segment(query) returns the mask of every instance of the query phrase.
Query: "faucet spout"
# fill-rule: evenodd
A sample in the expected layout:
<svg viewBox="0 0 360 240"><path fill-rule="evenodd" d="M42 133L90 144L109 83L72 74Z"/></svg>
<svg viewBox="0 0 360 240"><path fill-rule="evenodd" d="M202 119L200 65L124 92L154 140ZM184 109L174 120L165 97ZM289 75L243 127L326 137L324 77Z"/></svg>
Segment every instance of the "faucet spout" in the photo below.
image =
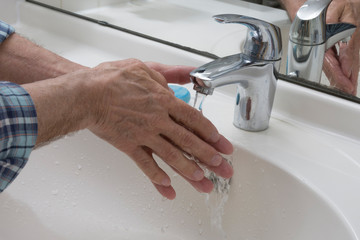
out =
<svg viewBox="0 0 360 240"><path fill-rule="evenodd" d="M233 55L217 59L198 68L190 73L190 78L194 85L194 90L207 95L211 95L215 88L230 84L238 84L237 88L236 103L234 117L234 125L239 128L249 131L261 131L268 128L269 120L274 98L277 80L277 71L280 65L282 45L280 28L270 23L257 19L241 15L230 14L214 15L216 21L222 23L235 23L242 24L248 27L248 32L244 47L243 53Z"/></svg>
<svg viewBox="0 0 360 240"><path fill-rule="evenodd" d="M194 84L194 90L203 94L207 95L211 95L215 88L231 84L244 82L251 81L251 80L256 81L258 74L264 74L264 72L259 70L258 68L273 62L261 60L257 61L252 60L248 55L241 53L217 59L198 68L194 70L190 73L192 83Z"/></svg>
<svg viewBox="0 0 360 240"><path fill-rule="evenodd" d="M194 89L198 92L208 95L212 94L215 88L231 84L237 84L237 91L233 123L237 127L249 131L261 131L268 128L271 111L274 99L277 81L275 63L271 61L251 61L247 55L241 53L215 60L200 67L191 72L191 80L194 84Z"/></svg>
<svg viewBox="0 0 360 240"><path fill-rule="evenodd" d="M246 67L253 64L247 55L241 53L217 59L198 68L194 70L190 73L191 80L194 84L194 90L207 95L211 95L216 87L218 87L234 83L239 83L239 76L237 76L239 71L243 72Z"/></svg>

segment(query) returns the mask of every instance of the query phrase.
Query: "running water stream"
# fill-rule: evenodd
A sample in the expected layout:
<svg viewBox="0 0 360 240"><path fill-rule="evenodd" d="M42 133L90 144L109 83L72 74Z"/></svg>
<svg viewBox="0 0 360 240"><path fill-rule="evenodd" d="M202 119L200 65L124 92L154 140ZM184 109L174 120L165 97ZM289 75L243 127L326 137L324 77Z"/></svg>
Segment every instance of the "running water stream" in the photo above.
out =
<svg viewBox="0 0 360 240"><path fill-rule="evenodd" d="M210 171L205 167L200 164L198 165L203 169L205 173L205 177L212 181L214 185L214 189L211 194L207 194L206 203L210 211L211 217L211 223L214 228L222 235L222 239L228 239L222 225L222 218L224 214L224 208L227 201L230 189L230 185L231 179L226 179L218 176L214 173ZM197 92L196 91L193 107L197 109L202 112L205 99L207 95ZM197 163L199 163L197 159L192 156L189 157ZM227 158L226 160L231 164L231 160L230 162Z"/></svg>

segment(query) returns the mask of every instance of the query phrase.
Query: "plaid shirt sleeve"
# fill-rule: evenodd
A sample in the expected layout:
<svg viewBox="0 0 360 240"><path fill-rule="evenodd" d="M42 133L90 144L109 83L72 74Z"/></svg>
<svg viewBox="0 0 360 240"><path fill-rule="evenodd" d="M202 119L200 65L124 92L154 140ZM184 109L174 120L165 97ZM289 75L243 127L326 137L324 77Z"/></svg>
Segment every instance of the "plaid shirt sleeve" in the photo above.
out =
<svg viewBox="0 0 360 240"><path fill-rule="evenodd" d="M2 42L9 36L16 31L15 30L12 26L11 26L0 20L0 43Z"/></svg>
<svg viewBox="0 0 360 240"><path fill-rule="evenodd" d="M8 82L0 82L0 192L2 192L16 177L26 164L30 154L35 145L37 134L37 118L34 104L29 94L20 86L16 84ZM1 21L0 22L0 43L6 39L10 34L14 32L14 28Z"/></svg>
<svg viewBox="0 0 360 240"><path fill-rule="evenodd" d="M30 96L23 88L16 84L8 82L0 82L0 192L2 192L16 177L26 164L30 154L35 145L37 136L37 120L35 108L32 100Z"/></svg>

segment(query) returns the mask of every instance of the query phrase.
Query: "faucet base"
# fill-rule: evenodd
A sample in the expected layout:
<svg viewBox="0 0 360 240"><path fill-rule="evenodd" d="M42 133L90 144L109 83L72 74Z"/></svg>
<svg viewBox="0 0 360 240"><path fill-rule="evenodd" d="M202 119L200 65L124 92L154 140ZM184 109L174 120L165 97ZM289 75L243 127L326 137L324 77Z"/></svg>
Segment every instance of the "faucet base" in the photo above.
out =
<svg viewBox="0 0 360 240"><path fill-rule="evenodd" d="M256 81L248 81L240 82L237 86L237 92L234 113L234 120L233 122L234 126L243 130L255 132L262 131L267 129L269 125L269 121L273 104L274 98L277 82L276 76L273 73L269 74L262 74L257 77ZM273 67L270 63L268 66L264 66L264 68L269 68L266 72L270 73L273 69Z"/></svg>

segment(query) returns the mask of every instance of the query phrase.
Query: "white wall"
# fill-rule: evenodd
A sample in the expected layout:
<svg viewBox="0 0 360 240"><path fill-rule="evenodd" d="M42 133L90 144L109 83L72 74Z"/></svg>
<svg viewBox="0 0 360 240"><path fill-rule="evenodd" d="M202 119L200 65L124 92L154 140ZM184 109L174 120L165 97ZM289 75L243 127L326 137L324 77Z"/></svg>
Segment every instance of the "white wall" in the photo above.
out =
<svg viewBox="0 0 360 240"><path fill-rule="evenodd" d="M0 19L10 24L12 24L16 23L17 19L17 14L16 7L18 2L22 2L26 0L0 0L0 4L1 8L6 9L6 11L2 11L1 16L0 14Z"/></svg>

